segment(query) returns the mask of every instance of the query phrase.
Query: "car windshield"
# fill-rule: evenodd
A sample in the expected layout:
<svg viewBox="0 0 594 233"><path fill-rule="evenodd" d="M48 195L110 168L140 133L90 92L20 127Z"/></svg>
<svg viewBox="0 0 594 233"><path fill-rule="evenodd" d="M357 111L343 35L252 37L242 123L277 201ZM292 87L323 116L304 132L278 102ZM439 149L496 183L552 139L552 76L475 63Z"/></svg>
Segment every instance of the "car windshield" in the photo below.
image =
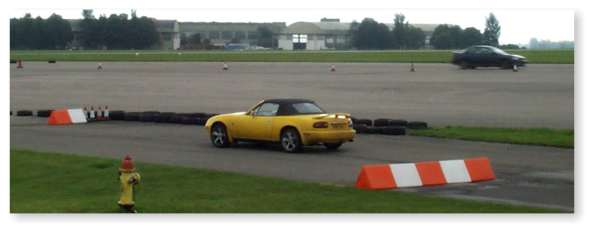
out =
<svg viewBox="0 0 594 233"><path fill-rule="evenodd" d="M318 114L325 113L325 111L323 110L318 106L314 103L308 102L305 102L301 103L296 103L292 104L292 106L298 114Z"/></svg>
<svg viewBox="0 0 594 233"><path fill-rule="evenodd" d="M492 47L494 48L492 48L495 53L503 55L507 55L509 54L504 51L498 48Z"/></svg>

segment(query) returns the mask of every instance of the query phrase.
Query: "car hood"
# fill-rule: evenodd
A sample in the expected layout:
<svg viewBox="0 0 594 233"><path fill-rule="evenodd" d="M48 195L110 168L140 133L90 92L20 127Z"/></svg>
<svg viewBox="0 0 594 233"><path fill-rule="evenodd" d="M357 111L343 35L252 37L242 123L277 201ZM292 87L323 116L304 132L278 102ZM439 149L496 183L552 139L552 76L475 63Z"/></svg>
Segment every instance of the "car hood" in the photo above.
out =
<svg viewBox="0 0 594 233"><path fill-rule="evenodd" d="M524 60L527 58L525 57L520 55L514 54L510 54L511 57L517 59Z"/></svg>

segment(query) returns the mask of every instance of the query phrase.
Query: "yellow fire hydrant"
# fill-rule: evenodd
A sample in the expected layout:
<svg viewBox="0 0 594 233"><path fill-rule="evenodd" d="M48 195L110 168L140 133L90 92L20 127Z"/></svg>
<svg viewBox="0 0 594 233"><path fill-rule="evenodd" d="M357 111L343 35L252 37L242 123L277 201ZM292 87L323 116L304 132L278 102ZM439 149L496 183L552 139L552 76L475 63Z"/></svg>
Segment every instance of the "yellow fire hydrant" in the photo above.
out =
<svg viewBox="0 0 594 233"><path fill-rule="evenodd" d="M123 212L136 213L134 206L135 205L134 198L135 194L134 189L137 184L139 184L141 178L139 173L136 172L132 159L128 154L122 161L121 165L119 169L119 178L121 190L120 197L118 204Z"/></svg>

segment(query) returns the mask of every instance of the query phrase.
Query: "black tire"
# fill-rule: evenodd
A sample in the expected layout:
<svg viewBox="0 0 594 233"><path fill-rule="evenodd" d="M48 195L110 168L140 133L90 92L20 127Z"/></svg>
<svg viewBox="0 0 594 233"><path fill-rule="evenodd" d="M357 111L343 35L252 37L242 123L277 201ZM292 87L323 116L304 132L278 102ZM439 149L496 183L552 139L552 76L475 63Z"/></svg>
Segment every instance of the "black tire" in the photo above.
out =
<svg viewBox="0 0 594 233"><path fill-rule="evenodd" d="M197 124L201 126L204 126L206 124L207 120L206 118L198 118L197 120Z"/></svg>
<svg viewBox="0 0 594 233"><path fill-rule="evenodd" d="M384 127L367 127L366 129L366 133L369 134L377 134L381 133L381 129Z"/></svg>
<svg viewBox="0 0 594 233"><path fill-rule="evenodd" d="M198 113L188 113L187 116L194 117L203 118L208 114L204 113L196 112Z"/></svg>
<svg viewBox="0 0 594 233"><path fill-rule="evenodd" d="M48 117L52 114L50 113L54 110L38 110L37 112L37 116L40 117Z"/></svg>
<svg viewBox="0 0 594 233"><path fill-rule="evenodd" d="M33 115L32 111L28 110L19 110L18 112L17 110L16 116L31 116Z"/></svg>
<svg viewBox="0 0 594 233"><path fill-rule="evenodd" d="M390 135L405 135L406 133L406 128L397 126L387 126L389 127L385 127L381 128L381 134Z"/></svg>
<svg viewBox="0 0 594 233"><path fill-rule="evenodd" d="M15 64L18 62L16 60L12 59L10 59L10 64Z"/></svg>
<svg viewBox="0 0 594 233"><path fill-rule="evenodd" d="M125 120L125 112L120 110L116 110L114 111L110 111L109 114L109 119L112 120Z"/></svg>
<svg viewBox="0 0 594 233"><path fill-rule="evenodd" d="M353 127L353 128L356 132L358 134L363 134L368 133L368 126L363 124L355 124Z"/></svg>
<svg viewBox="0 0 594 233"><path fill-rule="evenodd" d="M124 116L124 120L127 121L140 121L141 113L139 112L126 112Z"/></svg>
<svg viewBox="0 0 594 233"><path fill-rule="evenodd" d="M281 146L285 152L292 153L300 152L301 151L303 146L301 140L299 133L296 129L292 128L286 128L281 132L281 136L280 140Z"/></svg>
<svg viewBox="0 0 594 233"><path fill-rule="evenodd" d="M373 125L373 121L369 119L352 119L354 125L358 124L361 125L371 126Z"/></svg>
<svg viewBox="0 0 594 233"><path fill-rule="evenodd" d="M389 124L390 119L382 118L378 118L380 119L375 119L373 122L373 126L377 127L381 127L388 126Z"/></svg>
<svg viewBox="0 0 594 233"><path fill-rule="evenodd" d="M324 143L324 147L325 146L327 150L336 150L344 143L340 142L338 143Z"/></svg>
<svg viewBox="0 0 594 233"><path fill-rule="evenodd" d="M388 126L395 126L406 127L408 123L408 121L399 119L395 120L389 120L388 122Z"/></svg>
<svg viewBox="0 0 594 233"><path fill-rule="evenodd" d="M408 123L407 128L412 129L426 129L428 128L428 124L426 122L416 121L412 121Z"/></svg>
<svg viewBox="0 0 594 233"><path fill-rule="evenodd" d="M160 114L160 112L156 111L145 111L144 113L143 111L140 117L140 121L143 122L155 122L158 118Z"/></svg>
<svg viewBox="0 0 594 233"><path fill-rule="evenodd" d="M211 142L215 147L222 148L229 147L231 143L230 142L228 136L227 130L224 124L220 123L214 123L211 129L210 136Z"/></svg>
<svg viewBox="0 0 594 233"><path fill-rule="evenodd" d="M464 70L470 68L469 62L468 64L466 61L462 61L461 63L460 61L460 69Z"/></svg>
<svg viewBox="0 0 594 233"><path fill-rule="evenodd" d="M53 64L57 63L56 62L56 60L48 60L48 63Z"/></svg>
<svg viewBox="0 0 594 233"><path fill-rule="evenodd" d="M172 112L161 112L157 118L156 116L155 122L160 123L168 123L172 120L170 119L176 114Z"/></svg>
<svg viewBox="0 0 594 233"><path fill-rule="evenodd" d="M207 120L212 117L220 114L210 113L204 113L203 119L204 118Z"/></svg>
<svg viewBox="0 0 594 233"><path fill-rule="evenodd" d="M175 114L168 119L170 120L169 123L179 124L182 124L182 118L185 116L182 114Z"/></svg>

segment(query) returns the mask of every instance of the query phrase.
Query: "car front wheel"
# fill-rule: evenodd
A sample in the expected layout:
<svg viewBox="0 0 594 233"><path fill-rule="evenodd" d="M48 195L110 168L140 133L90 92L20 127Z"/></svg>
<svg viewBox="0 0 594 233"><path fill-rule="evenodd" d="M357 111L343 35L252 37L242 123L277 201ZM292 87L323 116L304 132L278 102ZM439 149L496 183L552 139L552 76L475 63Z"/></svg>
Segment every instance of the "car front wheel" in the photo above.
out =
<svg viewBox="0 0 594 233"><path fill-rule="evenodd" d="M284 130L281 135L281 145L284 151L286 152L293 153L298 152L302 149L302 145L299 133L294 129L291 128Z"/></svg>
<svg viewBox="0 0 594 233"><path fill-rule="evenodd" d="M230 144L226 128L223 124L216 124L212 126L210 138L213 145L220 148L228 147Z"/></svg>

